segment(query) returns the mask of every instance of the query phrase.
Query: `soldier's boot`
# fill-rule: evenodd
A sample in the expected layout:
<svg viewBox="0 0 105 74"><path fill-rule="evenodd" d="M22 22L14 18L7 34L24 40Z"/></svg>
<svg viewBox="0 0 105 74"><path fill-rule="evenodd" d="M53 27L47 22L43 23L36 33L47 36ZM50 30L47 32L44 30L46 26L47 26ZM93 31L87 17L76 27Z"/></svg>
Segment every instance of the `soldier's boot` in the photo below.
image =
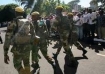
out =
<svg viewBox="0 0 105 74"><path fill-rule="evenodd" d="M26 68L24 69L25 73L23 74L31 74L30 69L31 68L27 66L23 68Z"/></svg>
<svg viewBox="0 0 105 74"><path fill-rule="evenodd" d="M57 53L53 53L53 57L52 58L56 59L58 55Z"/></svg>
<svg viewBox="0 0 105 74"><path fill-rule="evenodd" d="M53 53L53 57L51 57L56 59L61 50L61 47L58 48L56 53Z"/></svg>
<svg viewBox="0 0 105 74"><path fill-rule="evenodd" d="M41 68L40 67L37 61L36 63L32 63L31 67L34 69L30 72L33 74L36 73L37 70Z"/></svg>
<svg viewBox="0 0 105 74"><path fill-rule="evenodd" d="M41 56L38 54L39 59L41 59Z"/></svg>
<svg viewBox="0 0 105 74"><path fill-rule="evenodd" d="M79 46L78 49L83 51L83 54L82 54L84 57L87 52L87 49L86 51L83 47Z"/></svg>
<svg viewBox="0 0 105 74"><path fill-rule="evenodd" d="M82 54L84 57L87 52L87 50L83 50L83 54Z"/></svg>
<svg viewBox="0 0 105 74"><path fill-rule="evenodd" d="M54 69L56 66L56 65L52 58L48 56L46 58L47 60L52 66Z"/></svg>
<svg viewBox="0 0 105 74"><path fill-rule="evenodd" d="M25 74L25 70L22 68L20 69L19 70L19 74Z"/></svg>

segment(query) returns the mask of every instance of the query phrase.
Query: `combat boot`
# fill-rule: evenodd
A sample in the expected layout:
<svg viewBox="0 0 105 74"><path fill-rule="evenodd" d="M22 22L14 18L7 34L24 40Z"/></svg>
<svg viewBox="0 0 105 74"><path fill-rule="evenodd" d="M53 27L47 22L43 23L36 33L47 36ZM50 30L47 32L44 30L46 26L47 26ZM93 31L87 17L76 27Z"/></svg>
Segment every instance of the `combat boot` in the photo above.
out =
<svg viewBox="0 0 105 74"><path fill-rule="evenodd" d="M22 68L20 69L19 70L19 74L25 74L25 70Z"/></svg>
<svg viewBox="0 0 105 74"><path fill-rule="evenodd" d="M53 68L56 68L56 64L55 63L51 57L47 56L48 58L47 59L50 64L51 64Z"/></svg>
<svg viewBox="0 0 105 74"><path fill-rule="evenodd" d="M58 55L59 54L53 53L53 57L52 58L56 59Z"/></svg>
<svg viewBox="0 0 105 74"><path fill-rule="evenodd" d="M24 71L26 72L23 74L31 74L30 69L30 67L25 67Z"/></svg>
<svg viewBox="0 0 105 74"><path fill-rule="evenodd" d="M38 63L34 63L30 66L34 69L31 71L31 74L37 73L36 72L37 70L41 68L40 67Z"/></svg>
<svg viewBox="0 0 105 74"><path fill-rule="evenodd" d="M83 54L81 55L86 56L84 55L88 52L83 48L82 52L83 50Z"/></svg>

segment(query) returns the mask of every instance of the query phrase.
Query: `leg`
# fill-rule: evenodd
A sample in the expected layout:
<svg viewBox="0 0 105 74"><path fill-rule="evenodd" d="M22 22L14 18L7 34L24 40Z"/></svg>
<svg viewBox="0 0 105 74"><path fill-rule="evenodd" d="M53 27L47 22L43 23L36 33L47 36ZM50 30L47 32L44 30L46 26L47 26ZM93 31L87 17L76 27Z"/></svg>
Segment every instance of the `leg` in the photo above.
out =
<svg viewBox="0 0 105 74"><path fill-rule="evenodd" d="M84 57L87 52L83 47L77 40L75 43L74 41L74 44L78 49L83 51L83 54L82 54Z"/></svg>
<svg viewBox="0 0 105 74"><path fill-rule="evenodd" d="M91 27L92 38L96 37L95 36L94 34L95 32L95 24L92 24Z"/></svg>
<svg viewBox="0 0 105 74"><path fill-rule="evenodd" d="M68 41L68 40L63 39L62 43L63 47L66 52L66 53L69 58L69 62L68 66L73 67L77 66L77 61L76 61L72 52L69 46Z"/></svg>
<svg viewBox="0 0 105 74"><path fill-rule="evenodd" d="M23 58L22 58L24 66L24 74L31 74L30 69L30 65L29 61L30 55L31 46L29 45L26 46L25 45L23 50L25 50L23 52L25 53L22 53Z"/></svg>
<svg viewBox="0 0 105 74"><path fill-rule="evenodd" d="M39 52L39 49L37 45L32 45L32 65L30 65L34 68L32 72L32 74L33 72L34 74L39 67L39 63L38 65L39 60L38 56L39 58L38 50Z"/></svg>
<svg viewBox="0 0 105 74"><path fill-rule="evenodd" d="M81 25L80 30L80 39L84 38L83 37L83 27Z"/></svg>
<svg viewBox="0 0 105 74"><path fill-rule="evenodd" d="M53 58L57 58L57 57L61 50L62 46L61 41L59 41L59 46L56 53L53 53L54 57L53 55Z"/></svg>
<svg viewBox="0 0 105 74"><path fill-rule="evenodd" d="M0 37L1 45L3 42L1 36Z"/></svg>
<svg viewBox="0 0 105 74"><path fill-rule="evenodd" d="M15 51L13 54L13 61L15 69L17 70L19 74L24 74L24 70L21 64L22 60L21 56L18 51Z"/></svg>
<svg viewBox="0 0 105 74"><path fill-rule="evenodd" d="M40 44L40 50L45 58L48 62L49 63L53 66L55 65L53 60L54 59L50 57L47 53L47 42L42 40L41 39L42 42Z"/></svg>

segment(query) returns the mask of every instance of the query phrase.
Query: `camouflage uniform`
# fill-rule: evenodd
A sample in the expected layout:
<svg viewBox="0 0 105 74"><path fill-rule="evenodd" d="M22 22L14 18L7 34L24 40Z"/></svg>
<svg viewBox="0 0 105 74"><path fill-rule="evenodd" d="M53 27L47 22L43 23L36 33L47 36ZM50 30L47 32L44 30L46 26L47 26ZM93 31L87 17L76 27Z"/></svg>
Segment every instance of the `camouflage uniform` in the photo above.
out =
<svg viewBox="0 0 105 74"><path fill-rule="evenodd" d="M4 55L6 56L8 52L9 47L11 44L11 40L13 43L12 44L13 46L11 50L11 51L13 54L13 61L15 69L17 70L19 74L31 74L30 71L30 67L29 60L30 56L31 44L30 43L26 44L16 44L14 41L14 37L17 32L16 31L17 27L17 23L18 23L19 26L19 23L17 22L15 21L19 19L23 19L23 17L21 16L17 16L16 20L15 20L14 20L9 24L11 25L8 25L5 39L4 48ZM31 27L30 34L32 35L34 29L32 29L33 27L31 23L30 24L30 29ZM23 69L22 65L22 61L23 61L24 67Z"/></svg>
<svg viewBox="0 0 105 74"><path fill-rule="evenodd" d="M45 58L49 63L53 63L52 58L51 59L47 53L47 49L48 47L47 46L49 42L48 39L48 35L47 28L45 24L41 26L37 23L39 22L34 22L34 24L36 35L40 37L40 39L38 45L37 45L40 50ZM38 63L38 59L34 59L36 63L37 61ZM38 51L37 50L37 52L38 52Z"/></svg>
<svg viewBox="0 0 105 74"><path fill-rule="evenodd" d="M38 54L39 48L40 50L47 61L51 64L53 64L52 57L51 59L47 53L47 49L48 47L47 46L49 41L48 40L48 33L47 28L45 24L41 25L40 25L38 21L39 14L40 13L36 11L31 14L32 16L32 18L33 22L36 35L37 37L38 35L39 39L40 40L36 39L34 45L33 43L32 54L32 61L36 63L33 63L32 67L35 69L36 67L36 70L39 66L38 61L39 63L39 58L37 58L41 56Z"/></svg>
<svg viewBox="0 0 105 74"><path fill-rule="evenodd" d="M78 35L77 34L76 27L74 25L75 21L74 23L73 18L70 17L69 19L69 16L73 14L70 14L72 13L68 14L68 17L70 22L70 28L68 40L69 44L71 47L72 48L73 43L78 49L83 51L83 54L82 54L84 57L87 52L83 47L78 40ZM59 46L57 51L56 54L60 54L58 53L60 52L62 47L60 43L61 43L59 40L59 45L61 46ZM54 56L57 57L57 55Z"/></svg>
<svg viewBox="0 0 105 74"><path fill-rule="evenodd" d="M67 55L69 56L70 64L76 63L75 59L74 58L73 54L69 46L68 40L71 27L72 21L69 21L68 17L67 16L63 16L62 13L61 13L63 8L60 8L60 11L59 8L56 9L57 12L56 17L54 23L54 24L57 28L58 33L59 31L60 38L60 42L59 40L60 45L58 49L58 52L54 55L58 55L60 51L62 46L63 46L64 50L65 50Z"/></svg>
<svg viewBox="0 0 105 74"><path fill-rule="evenodd" d="M69 38L69 42L72 47L73 43L78 49L83 51L83 54L82 54L84 57L87 52L83 47L82 45L78 40L77 30L75 26L74 25L75 21L73 24L72 22L72 31ZM72 21L74 20L70 19L68 20Z"/></svg>

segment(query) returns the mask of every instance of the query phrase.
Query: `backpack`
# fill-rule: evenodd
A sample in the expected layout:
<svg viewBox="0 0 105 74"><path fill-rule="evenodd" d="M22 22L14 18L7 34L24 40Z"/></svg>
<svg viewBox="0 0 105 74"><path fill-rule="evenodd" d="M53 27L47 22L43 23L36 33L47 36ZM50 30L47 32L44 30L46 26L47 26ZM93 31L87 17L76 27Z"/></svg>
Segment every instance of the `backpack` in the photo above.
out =
<svg viewBox="0 0 105 74"><path fill-rule="evenodd" d="M39 21L39 26L40 26L44 25L44 21L42 20Z"/></svg>
<svg viewBox="0 0 105 74"><path fill-rule="evenodd" d="M32 40L32 35L30 33L30 27L32 26L30 22L26 19L18 19L16 22L16 26L14 30L14 35L12 39L13 43L18 44L29 44ZM32 29L31 28L31 30L32 30ZM34 31L34 30L33 29L33 31Z"/></svg>

